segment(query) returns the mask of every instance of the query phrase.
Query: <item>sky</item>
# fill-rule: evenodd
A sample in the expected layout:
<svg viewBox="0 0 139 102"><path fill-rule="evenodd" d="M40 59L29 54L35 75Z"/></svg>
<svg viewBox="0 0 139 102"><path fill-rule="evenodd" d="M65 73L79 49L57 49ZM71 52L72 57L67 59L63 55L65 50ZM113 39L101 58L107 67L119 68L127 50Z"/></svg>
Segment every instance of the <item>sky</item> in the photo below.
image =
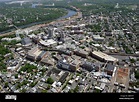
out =
<svg viewBox="0 0 139 102"><path fill-rule="evenodd" d="M1 1L12 1L10 0L0 0Z"/></svg>

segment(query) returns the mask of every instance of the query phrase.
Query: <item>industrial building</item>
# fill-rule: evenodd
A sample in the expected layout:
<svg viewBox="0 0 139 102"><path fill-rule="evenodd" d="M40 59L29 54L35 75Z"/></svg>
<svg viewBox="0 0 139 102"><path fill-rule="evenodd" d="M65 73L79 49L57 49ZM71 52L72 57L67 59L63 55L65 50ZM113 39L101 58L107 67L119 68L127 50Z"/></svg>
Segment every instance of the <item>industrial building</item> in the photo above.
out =
<svg viewBox="0 0 139 102"><path fill-rule="evenodd" d="M91 53L92 57L93 57L103 62L108 62L106 61L111 62L117 62L119 60L116 58L111 56L104 53L100 51L94 51Z"/></svg>

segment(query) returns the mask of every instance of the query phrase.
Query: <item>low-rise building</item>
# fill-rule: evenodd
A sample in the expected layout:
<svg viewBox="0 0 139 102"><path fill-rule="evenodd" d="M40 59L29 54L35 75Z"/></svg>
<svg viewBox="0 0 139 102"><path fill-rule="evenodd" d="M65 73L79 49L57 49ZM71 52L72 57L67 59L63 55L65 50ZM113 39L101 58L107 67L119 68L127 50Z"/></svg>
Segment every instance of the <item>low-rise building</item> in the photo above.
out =
<svg viewBox="0 0 139 102"><path fill-rule="evenodd" d="M96 66L94 63L89 62L85 61L87 62L83 62L81 66L83 68L89 71L95 70L98 71L100 66Z"/></svg>
<svg viewBox="0 0 139 102"><path fill-rule="evenodd" d="M54 59L53 59L49 57L46 57L42 59L41 62L42 63L49 66L54 66Z"/></svg>
<svg viewBox="0 0 139 102"><path fill-rule="evenodd" d="M79 48L74 50L74 54L75 54L84 58L88 58L87 57L89 54L89 52L85 51L82 49Z"/></svg>
<svg viewBox="0 0 139 102"><path fill-rule="evenodd" d="M100 51L94 51L91 53L92 57L93 57L101 61L105 62L109 61L107 62L117 62L119 60L116 58L111 56L104 53Z"/></svg>
<svg viewBox="0 0 139 102"><path fill-rule="evenodd" d="M114 70L116 66L112 64L107 64L104 69L104 70L107 74L112 76Z"/></svg>
<svg viewBox="0 0 139 102"><path fill-rule="evenodd" d="M68 57L67 59L63 59L59 60L57 66L62 69L71 71L75 71L79 68L81 61L74 59L76 60L69 58L69 59L68 61Z"/></svg>
<svg viewBox="0 0 139 102"><path fill-rule="evenodd" d="M38 62L39 61L44 58L47 54L47 52L46 51L42 51L37 57Z"/></svg>
<svg viewBox="0 0 139 102"><path fill-rule="evenodd" d="M57 66L62 69L69 70L70 70L70 67L69 69L70 65L67 61L68 60L62 59L58 61Z"/></svg>
<svg viewBox="0 0 139 102"><path fill-rule="evenodd" d="M80 67L81 61L79 60L75 60L77 59L73 60L70 64L70 69L71 71L75 71Z"/></svg>
<svg viewBox="0 0 139 102"><path fill-rule="evenodd" d="M21 44L24 46L30 46L32 43L31 39L27 37L26 37L21 40Z"/></svg>
<svg viewBox="0 0 139 102"><path fill-rule="evenodd" d="M27 56L28 59L32 60L36 60L36 58L43 52L37 47L36 47L32 48L32 49L28 51Z"/></svg>
<svg viewBox="0 0 139 102"><path fill-rule="evenodd" d="M46 46L48 47L57 45L57 42L52 39L48 39L47 41L41 40L39 42L41 45Z"/></svg>
<svg viewBox="0 0 139 102"><path fill-rule="evenodd" d="M92 35L93 39L93 40L98 41L104 41L104 37L100 37L100 35Z"/></svg>
<svg viewBox="0 0 139 102"><path fill-rule="evenodd" d="M70 56L73 55L73 52L69 50L63 49L59 49L59 53L61 54L62 53Z"/></svg>

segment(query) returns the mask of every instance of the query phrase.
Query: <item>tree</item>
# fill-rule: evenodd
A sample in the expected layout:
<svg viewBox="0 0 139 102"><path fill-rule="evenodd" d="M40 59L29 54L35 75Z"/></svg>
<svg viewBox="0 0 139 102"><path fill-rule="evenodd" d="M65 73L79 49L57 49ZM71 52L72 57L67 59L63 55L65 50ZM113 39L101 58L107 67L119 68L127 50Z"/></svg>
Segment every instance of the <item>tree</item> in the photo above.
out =
<svg viewBox="0 0 139 102"><path fill-rule="evenodd" d="M49 90L51 86L50 83L49 85L48 83L47 90Z"/></svg>
<svg viewBox="0 0 139 102"><path fill-rule="evenodd" d="M96 89L95 88L94 93L100 93L102 92L98 89Z"/></svg>
<svg viewBox="0 0 139 102"><path fill-rule="evenodd" d="M139 71L135 71L135 78L138 79L139 79Z"/></svg>
<svg viewBox="0 0 139 102"><path fill-rule="evenodd" d="M23 72L27 71L29 73L33 71L35 69L37 69L37 67L33 65L27 63L27 64L20 69L20 71L24 71Z"/></svg>
<svg viewBox="0 0 139 102"><path fill-rule="evenodd" d="M49 84L51 84L55 81L50 77L49 77L46 82Z"/></svg>
<svg viewBox="0 0 139 102"><path fill-rule="evenodd" d="M20 83L16 86L16 90L17 89L21 88L21 84Z"/></svg>
<svg viewBox="0 0 139 102"><path fill-rule="evenodd" d="M78 84L74 90L74 93L77 93L79 91L79 87Z"/></svg>
<svg viewBox="0 0 139 102"><path fill-rule="evenodd" d="M42 93L47 93L47 90L42 90Z"/></svg>
<svg viewBox="0 0 139 102"><path fill-rule="evenodd" d="M27 91L26 89L22 89L21 92L24 93Z"/></svg>
<svg viewBox="0 0 139 102"><path fill-rule="evenodd" d="M132 63L135 63L136 62L135 59L130 59L131 64Z"/></svg>
<svg viewBox="0 0 139 102"><path fill-rule="evenodd" d="M5 82L5 83L4 87L7 88L8 86L8 82Z"/></svg>
<svg viewBox="0 0 139 102"><path fill-rule="evenodd" d="M15 78L18 78L18 74L15 74Z"/></svg>
<svg viewBox="0 0 139 102"><path fill-rule="evenodd" d="M30 85L30 87L34 87L38 82L32 82Z"/></svg>
<svg viewBox="0 0 139 102"><path fill-rule="evenodd" d="M57 54L54 52L51 53L52 56Z"/></svg>
<svg viewBox="0 0 139 102"><path fill-rule="evenodd" d="M74 93L74 91L75 90L71 89L67 92L70 93Z"/></svg>

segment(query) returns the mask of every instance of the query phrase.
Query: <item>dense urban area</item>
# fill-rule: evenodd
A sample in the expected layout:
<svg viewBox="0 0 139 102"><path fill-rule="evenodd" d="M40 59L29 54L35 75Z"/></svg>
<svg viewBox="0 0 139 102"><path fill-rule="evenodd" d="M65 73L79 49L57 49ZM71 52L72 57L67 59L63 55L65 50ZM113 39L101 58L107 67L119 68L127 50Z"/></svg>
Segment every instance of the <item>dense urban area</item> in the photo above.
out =
<svg viewBox="0 0 139 102"><path fill-rule="evenodd" d="M129 2L133 0L129 0L115 0L98 0L40 0L39 2L29 1L8 1L0 3L0 74L0 92L3 93L11 92L18 93L84 93L88 92L95 93L135 93L139 92L139 0L134 0L134 2ZM66 18L57 19L73 11L76 13Z"/></svg>

